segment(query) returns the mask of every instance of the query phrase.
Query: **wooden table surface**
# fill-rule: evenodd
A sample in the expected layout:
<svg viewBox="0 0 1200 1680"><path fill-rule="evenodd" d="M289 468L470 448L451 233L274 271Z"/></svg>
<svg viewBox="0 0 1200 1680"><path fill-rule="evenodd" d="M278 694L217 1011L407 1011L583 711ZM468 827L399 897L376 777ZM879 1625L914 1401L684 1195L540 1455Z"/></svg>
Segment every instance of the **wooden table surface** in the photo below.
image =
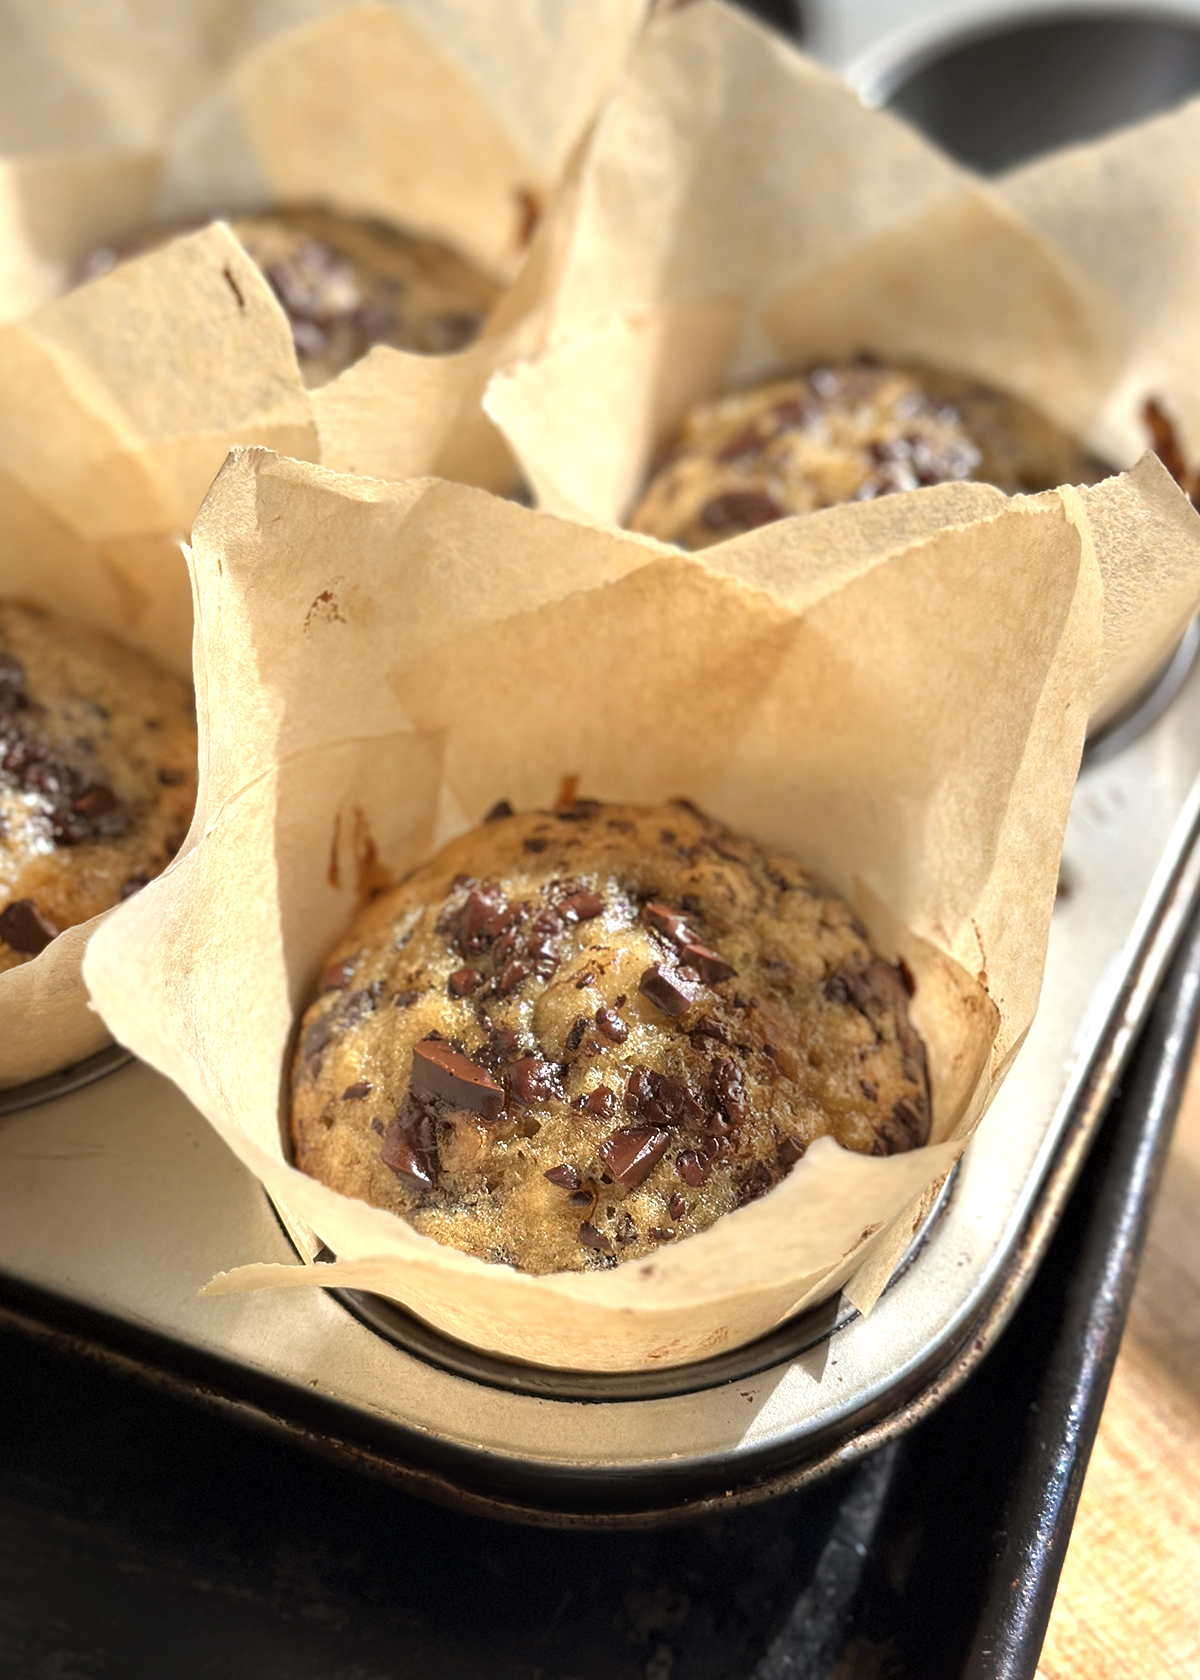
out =
<svg viewBox="0 0 1200 1680"><path fill-rule="evenodd" d="M1087 1477L1039 1669L1040 1680L1200 1680L1200 1056L1187 1089L1139 1277L1136 1294Z"/></svg>

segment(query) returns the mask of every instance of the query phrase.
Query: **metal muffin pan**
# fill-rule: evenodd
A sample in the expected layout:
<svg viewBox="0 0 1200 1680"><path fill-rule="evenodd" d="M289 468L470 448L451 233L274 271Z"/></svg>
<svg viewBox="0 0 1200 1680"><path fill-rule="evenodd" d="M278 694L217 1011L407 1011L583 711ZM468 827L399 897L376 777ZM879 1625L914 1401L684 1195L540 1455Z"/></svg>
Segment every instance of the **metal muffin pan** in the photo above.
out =
<svg viewBox="0 0 1200 1680"><path fill-rule="evenodd" d="M1043 996L1036 1022L1007 1082L965 1154L956 1180L916 1257L865 1320L833 1302L716 1369L581 1383L501 1370L394 1311L316 1289L200 1299L196 1291L218 1270L253 1260L297 1260L263 1193L176 1089L139 1063L0 1120L0 1305L25 1318L85 1324L91 1341L130 1351L142 1369L177 1372L205 1394L226 1396L325 1450L349 1452L374 1469L478 1509L539 1521L621 1524L661 1520L794 1487L884 1440L925 1413L979 1358L1010 1314L1049 1237L1105 1103L1200 887L1200 671L1192 669L1163 713L1134 741L1094 749L1081 774L1064 851L1062 895L1053 920Z"/></svg>

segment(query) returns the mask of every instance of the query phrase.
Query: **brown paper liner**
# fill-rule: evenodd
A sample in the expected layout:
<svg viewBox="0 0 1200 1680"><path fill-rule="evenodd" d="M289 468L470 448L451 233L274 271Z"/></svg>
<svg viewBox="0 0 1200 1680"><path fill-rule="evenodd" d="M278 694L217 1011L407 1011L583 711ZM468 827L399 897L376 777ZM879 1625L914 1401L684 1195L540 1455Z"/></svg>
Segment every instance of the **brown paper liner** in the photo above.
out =
<svg viewBox="0 0 1200 1680"><path fill-rule="evenodd" d="M857 1273L864 1308L883 1285L918 1201L956 1158L1023 1037L1036 1005L1060 851L1100 645L1100 591L1087 524L1059 494L1012 502L976 486L781 523L696 558L639 537L565 522L451 483L354 480L252 449L231 456L195 525L193 563L202 664L199 844L92 936L84 967L92 998L119 1040L174 1078L292 1219L334 1250L337 1264L245 1267L214 1280L213 1290L344 1283L392 1296L447 1333L514 1358L599 1371L685 1362L753 1338ZM285 1103L292 1032L330 948L381 871L394 878L504 795L519 807L549 805L564 771L591 797L645 802L683 793L736 828L803 858L857 904L882 952L903 955L918 979L913 1012L930 1050L935 1141L922 1151L876 1160L819 1142L779 1188L695 1237L616 1270L533 1278L432 1242L397 1217L337 1193L287 1164ZM938 503L942 528L905 514Z"/></svg>
<svg viewBox="0 0 1200 1680"><path fill-rule="evenodd" d="M538 19L509 18L489 33L482 18L445 0L422 0L411 9L369 0L326 10L303 27L271 31L283 9L263 6L197 19L194 6L167 7L160 18L165 78L180 98L173 112L128 40L104 69L79 60L95 48L68 10L49 19L41 45L43 83L103 84L85 148L11 159L0 171L0 353L6 396L0 465L63 523L87 537L130 539L186 534L201 498L232 444L261 443L293 456L390 478L437 471L504 491L516 483L511 453L481 408L480 395L494 367L532 347L540 290L518 285L480 341L457 355L419 356L382 347L317 393L305 391L284 315L230 232L214 227L130 263L63 297L80 258L151 223L274 204L319 202L439 238L503 281L515 278L539 214L640 26L644 0L622 0L604 9L569 0ZM560 104L564 85L575 95L569 112Z"/></svg>
<svg viewBox="0 0 1200 1680"><path fill-rule="evenodd" d="M769 32L718 0L699 0L655 19L597 125L560 227L546 347L495 376L484 403L507 437L544 509L584 520L622 523L689 405L728 388L863 352L969 374L1024 397L1119 466L1131 466L1150 442L1140 415L1146 395L1162 393L1200 455L1200 339L1192 158L1199 106L1031 167L996 189L961 170L889 112L865 109L848 88ZM1096 502L1097 560L1124 626L1107 651L1094 721L1104 722L1143 686L1200 603L1200 559L1189 513L1161 486L1152 495L1158 529L1170 531L1171 561L1148 539L1144 574L1128 566L1128 542Z"/></svg>

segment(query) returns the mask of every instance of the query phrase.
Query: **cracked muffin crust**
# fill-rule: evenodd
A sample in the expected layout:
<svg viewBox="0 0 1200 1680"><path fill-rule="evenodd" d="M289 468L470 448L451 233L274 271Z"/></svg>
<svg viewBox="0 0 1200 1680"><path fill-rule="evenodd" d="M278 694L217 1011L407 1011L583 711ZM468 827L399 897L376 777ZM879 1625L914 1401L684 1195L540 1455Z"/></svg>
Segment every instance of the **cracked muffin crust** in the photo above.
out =
<svg viewBox="0 0 1200 1680"><path fill-rule="evenodd" d="M400 231L374 219L353 217L315 206L297 206L231 217L230 227L266 278L289 320L302 375L309 388L327 383L378 344L434 355L458 350L476 339L501 289L465 259L438 241ZM106 272L120 261L156 248L203 223L149 229L140 238L118 249L105 247L91 254L81 274L82 281Z"/></svg>
<svg viewBox="0 0 1200 1680"><path fill-rule="evenodd" d="M428 1237L535 1274L611 1266L707 1228L721 1215L774 1187L819 1135L861 1152L884 1155L924 1144L930 1128L924 1045L908 1017L909 975L876 955L847 904L795 861L738 836L682 801L654 808L577 803L515 816L506 805L370 904L332 956L301 1026L293 1067L291 1126L296 1165L334 1188L401 1215Z"/></svg>
<svg viewBox="0 0 1200 1680"><path fill-rule="evenodd" d="M694 407L627 523L631 529L695 551L785 516L953 480L971 479L990 483L1009 493L1036 492L1067 483L1092 483L1112 470L1023 400L958 376L922 369L861 363L813 368L806 375L739 392Z"/></svg>
<svg viewBox="0 0 1200 1680"><path fill-rule="evenodd" d="M136 891L163 870L185 839L196 797L197 734L191 687L144 654L104 633L24 603L0 599L0 973L32 959L62 930L86 921Z"/></svg>

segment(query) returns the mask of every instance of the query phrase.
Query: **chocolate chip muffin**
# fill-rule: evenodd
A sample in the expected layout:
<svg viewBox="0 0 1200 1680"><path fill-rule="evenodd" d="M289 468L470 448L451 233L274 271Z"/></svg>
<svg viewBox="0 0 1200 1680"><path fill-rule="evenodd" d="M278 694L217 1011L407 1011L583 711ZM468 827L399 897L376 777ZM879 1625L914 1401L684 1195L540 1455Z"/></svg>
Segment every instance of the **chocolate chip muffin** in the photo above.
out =
<svg viewBox="0 0 1200 1680"><path fill-rule="evenodd" d="M0 599L0 973L33 959L62 931L87 920L135 892L165 867L186 836L196 796L197 735L192 694L187 684L142 653L97 630L23 603Z"/></svg>
<svg viewBox="0 0 1200 1680"><path fill-rule="evenodd" d="M847 904L797 862L736 835L685 802L650 808L581 803L515 816L506 805L369 905L332 957L301 1026L293 1071L291 1128L297 1166L337 1189L400 1215L425 1234L484 1259L535 1273L610 1267L691 1235L777 1184L818 1136L830 1135L847 1148L879 1156L920 1146L929 1134L925 1049L907 1014L912 978L877 955Z"/></svg>
<svg viewBox="0 0 1200 1680"><path fill-rule="evenodd" d="M786 516L953 480L973 479L993 484L1008 493L1036 492L1065 483L1092 483L1112 470L1026 402L968 379L927 369L890 367L862 361L850 365L818 367L802 376L731 394L693 408L627 524L632 529L694 551Z"/></svg>
<svg viewBox="0 0 1200 1680"><path fill-rule="evenodd" d="M286 207L259 214L232 216L231 228L267 279L289 319L304 381L311 388L329 381L379 343L431 355L461 349L476 337L499 296L498 286L457 253L436 241L409 234L374 220L352 217L318 207ZM81 281L108 271L121 260L155 248L200 224L154 228L121 248L106 247L92 253L80 274Z"/></svg>

